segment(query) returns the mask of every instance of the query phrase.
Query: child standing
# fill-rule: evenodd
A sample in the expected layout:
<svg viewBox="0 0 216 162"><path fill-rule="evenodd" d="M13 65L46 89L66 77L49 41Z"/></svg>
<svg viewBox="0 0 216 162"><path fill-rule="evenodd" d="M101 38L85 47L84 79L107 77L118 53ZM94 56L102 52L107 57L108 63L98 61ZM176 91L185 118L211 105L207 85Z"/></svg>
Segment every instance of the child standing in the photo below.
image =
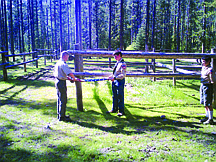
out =
<svg viewBox="0 0 216 162"><path fill-rule="evenodd" d="M204 105L205 107L206 117L200 120L201 123L206 124L213 124L213 109L212 105L213 95L213 80L212 75L214 71L214 69L210 66L211 58L208 56L204 56L202 59L202 63L201 78L200 95L200 103Z"/></svg>

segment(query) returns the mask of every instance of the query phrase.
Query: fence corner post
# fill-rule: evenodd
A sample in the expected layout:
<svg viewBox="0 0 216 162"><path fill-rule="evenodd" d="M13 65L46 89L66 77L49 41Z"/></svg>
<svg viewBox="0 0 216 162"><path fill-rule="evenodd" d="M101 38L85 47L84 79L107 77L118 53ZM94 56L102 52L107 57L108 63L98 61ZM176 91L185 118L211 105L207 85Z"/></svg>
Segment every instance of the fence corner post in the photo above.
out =
<svg viewBox="0 0 216 162"><path fill-rule="evenodd" d="M216 108L216 83L214 83L213 86L214 92L213 90L214 94L213 103L213 107ZM213 58L212 61L212 66L215 71L216 69L216 58ZM216 55L216 48L212 49L211 48L211 53Z"/></svg>
<svg viewBox="0 0 216 162"><path fill-rule="evenodd" d="M82 92L82 86L81 82L75 82L76 88L76 94L77 106L77 110L79 111L83 111L83 107ZM76 51L74 55L75 55L74 61L75 71L75 72L79 72L81 71L80 66L80 65L84 64L81 62L83 61L77 53L76 55ZM78 48L75 44L75 50Z"/></svg>

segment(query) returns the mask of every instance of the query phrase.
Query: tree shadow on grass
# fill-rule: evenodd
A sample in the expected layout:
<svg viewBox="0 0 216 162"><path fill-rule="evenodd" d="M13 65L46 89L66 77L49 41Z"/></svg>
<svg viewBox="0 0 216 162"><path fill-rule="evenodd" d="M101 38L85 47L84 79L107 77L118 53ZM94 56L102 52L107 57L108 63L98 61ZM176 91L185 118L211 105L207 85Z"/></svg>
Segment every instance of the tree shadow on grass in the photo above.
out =
<svg viewBox="0 0 216 162"><path fill-rule="evenodd" d="M7 79L9 80L5 81L6 83L13 84L15 86L20 86L24 85L33 87L37 88L44 87L55 87L54 82L55 81L50 82L52 81L37 80L21 80L23 81L16 79Z"/></svg>
<svg viewBox="0 0 216 162"><path fill-rule="evenodd" d="M29 125L23 129L28 129L31 133L26 135L25 130L23 130L22 124L27 124L5 118L6 124L4 122L0 127L1 132L0 139L0 161L8 162L15 161L51 161L49 162L58 161L72 161L70 160L78 161L82 161L84 155L87 161L91 161L100 157L100 153L97 152L93 153L88 153L91 155L85 156L86 152L81 149L82 146L75 145L71 142L72 143L61 142L59 145L58 141L56 145L56 143L49 142L49 137L53 137L57 140L60 141L69 135L67 133L60 130L54 130L45 128L39 132L32 127L37 127L39 126ZM8 132L12 133L13 131L19 134L14 136L15 142L8 134ZM40 150L40 145L46 149L44 150ZM21 136L25 134L22 138L19 139L16 137ZM16 144L15 149L12 145ZM7 124L8 121L11 124ZM19 131L20 129L21 133L18 133Z"/></svg>
<svg viewBox="0 0 216 162"><path fill-rule="evenodd" d="M105 104L104 103L100 98L98 94L98 82L93 82L95 83L95 87L91 90L93 90L93 99L95 99L97 103L98 104L100 109L103 114L107 114L106 113L108 110ZM106 119L106 116L105 117Z"/></svg>
<svg viewBox="0 0 216 162"><path fill-rule="evenodd" d="M193 89L197 91L201 90L200 89L200 87L199 86L192 83L189 84L191 85L187 85L181 82L176 82L178 83L177 88L186 88L187 87L189 89Z"/></svg>

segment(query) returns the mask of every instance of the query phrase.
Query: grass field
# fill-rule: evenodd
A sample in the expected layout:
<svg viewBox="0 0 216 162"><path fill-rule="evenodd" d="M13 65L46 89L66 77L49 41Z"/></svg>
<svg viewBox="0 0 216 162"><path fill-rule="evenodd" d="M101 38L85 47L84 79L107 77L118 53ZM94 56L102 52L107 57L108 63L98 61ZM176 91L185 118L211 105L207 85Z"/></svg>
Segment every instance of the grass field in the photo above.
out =
<svg viewBox="0 0 216 162"><path fill-rule="evenodd" d="M39 70L31 66L26 74L22 72L22 68L9 70L9 81L0 80L0 161L10 162L13 161L72 161L76 162L85 161L162 161L170 161L211 162L216 161L216 125L203 125L199 123L199 119L205 116L205 111L203 106L199 104L199 80L177 80L176 88L172 86L172 80L162 79L153 82L148 78L126 78L125 95L125 111L126 115L122 117L117 117L116 114L106 114L106 111L110 110L112 106L112 100L111 81L82 83L84 112L77 111L76 100L76 90L74 84L68 82L68 97L67 112L73 121L68 123L57 121L56 108L56 91L53 78L50 78L54 62L48 64L48 67L40 66Z"/></svg>

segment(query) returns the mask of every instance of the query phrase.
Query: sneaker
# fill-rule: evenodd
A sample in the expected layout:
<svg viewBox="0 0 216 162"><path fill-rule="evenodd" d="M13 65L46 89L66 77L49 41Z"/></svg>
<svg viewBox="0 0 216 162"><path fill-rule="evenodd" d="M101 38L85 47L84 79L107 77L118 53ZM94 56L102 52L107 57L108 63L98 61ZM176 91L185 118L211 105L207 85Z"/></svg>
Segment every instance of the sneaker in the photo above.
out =
<svg viewBox="0 0 216 162"><path fill-rule="evenodd" d="M201 124L202 123L207 121L209 119L206 117L200 120Z"/></svg>
<svg viewBox="0 0 216 162"><path fill-rule="evenodd" d="M213 119L209 119L206 121L202 123L205 124L207 125L208 124L213 124Z"/></svg>
<svg viewBox="0 0 216 162"><path fill-rule="evenodd" d="M64 117L60 117L59 120L60 121L70 122L72 120L68 117L70 116L66 116Z"/></svg>
<svg viewBox="0 0 216 162"><path fill-rule="evenodd" d="M123 116L124 114L125 113L120 113L120 112L116 115L119 116Z"/></svg>
<svg viewBox="0 0 216 162"><path fill-rule="evenodd" d="M115 111L112 110L105 112L109 114L110 113L118 113Z"/></svg>

